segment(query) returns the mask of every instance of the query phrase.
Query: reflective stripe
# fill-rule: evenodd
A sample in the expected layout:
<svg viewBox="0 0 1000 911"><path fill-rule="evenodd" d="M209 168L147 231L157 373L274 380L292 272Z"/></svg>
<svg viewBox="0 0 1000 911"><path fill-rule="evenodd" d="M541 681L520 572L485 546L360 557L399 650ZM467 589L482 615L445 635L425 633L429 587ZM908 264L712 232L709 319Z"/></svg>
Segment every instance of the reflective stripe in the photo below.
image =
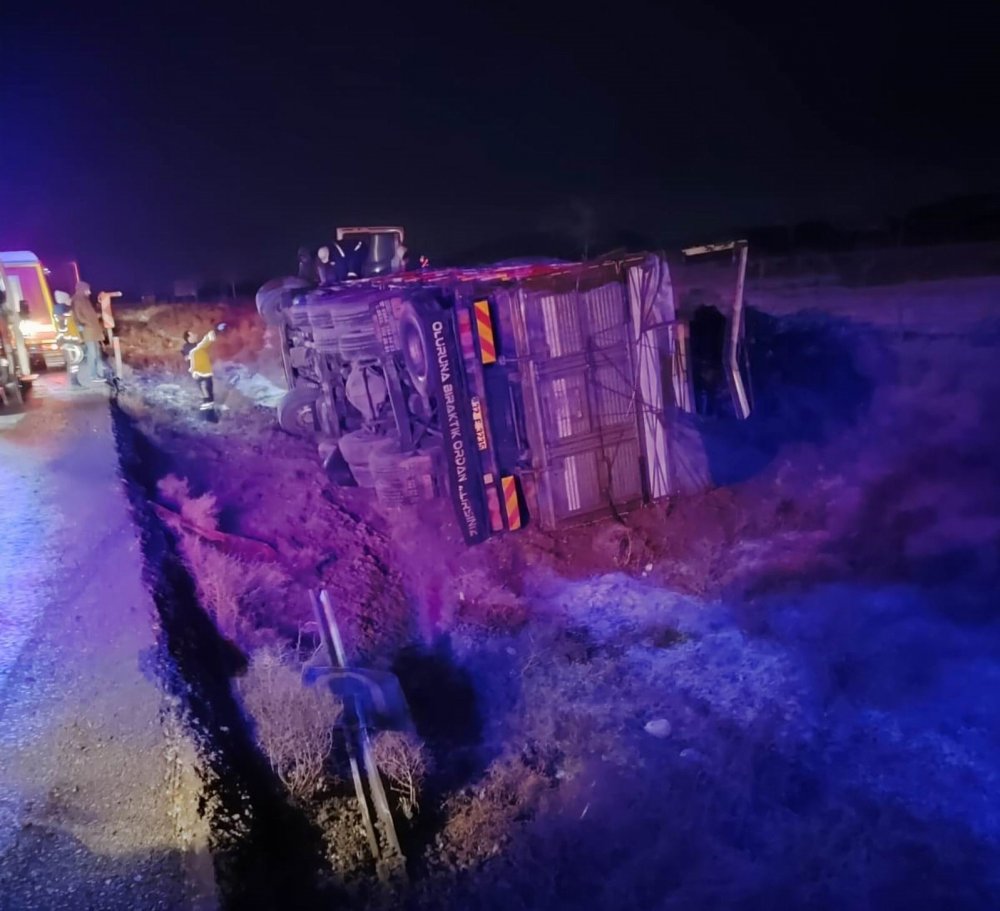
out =
<svg viewBox="0 0 1000 911"><path fill-rule="evenodd" d="M493 329L488 300L479 300L474 303L477 330L480 343L481 360L484 365L496 363L496 348Z"/></svg>
<svg viewBox="0 0 1000 911"><path fill-rule="evenodd" d="M202 410L209 410L215 407L214 402L208 401L209 402L204 402L200 404L199 409Z"/></svg>
<svg viewBox="0 0 1000 911"><path fill-rule="evenodd" d="M501 482L504 504L504 508L507 520L507 526L509 530L518 530L521 526L520 504L517 489L516 477L506 476L501 478Z"/></svg>

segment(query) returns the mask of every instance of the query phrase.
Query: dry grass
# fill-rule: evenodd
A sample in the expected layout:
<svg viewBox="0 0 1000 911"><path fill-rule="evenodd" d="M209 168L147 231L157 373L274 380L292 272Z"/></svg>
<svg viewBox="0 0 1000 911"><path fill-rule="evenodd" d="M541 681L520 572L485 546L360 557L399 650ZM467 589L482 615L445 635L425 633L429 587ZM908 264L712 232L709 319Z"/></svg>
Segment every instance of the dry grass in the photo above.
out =
<svg viewBox="0 0 1000 911"><path fill-rule="evenodd" d="M457 617L462 622L499 632L517 632L528 622L529 614L526 602L503 584L495 580L490 572L482 568L463 570L455 576L454 586L457 591L458 608Z"/></svg>
<svg viewBox="0 0 1000 911"><path fill-rule="evenodd" d="M217 530L218 526L219 509L217 498L209 491L197 497L192 496L187 480L175 475L167 475L158 482L157 487L159 494L165 501L174 505L182 517L188 522L198 528L209 530Z"/></svg>
<svg viewBox="0 0 1000 911"><path fill-rule="evenodd" d="M260 641L253 615L253 602L279 597L288 580L284 572L273 563L253 562L226 553L196 534L184 533L180 537L182 554L196 584L201 605L212 617L217 627L225 636L241 645L248 646ZM170 474L159 481L157 487L161 498L176 508L184 520L197 528L209 531L217 529L219 508L215 495L209 492L193 498L186 479Z"/></svg>
<svg viewBox="0 0 1000 911"><path fill-rule="evenodd" d="M283 572L272 563L255 563L228 555L200 537L192 535L182 535L182 547L185 560L195 580L201 605L212 617L221 633L235 642L245 645L253 642L256 629L252 616L252 601L276 596L287 580Z"/></svg>
<svg viewBox="0 0 1000 911"><path fill-rule="evenodd" d="M342 711L342 704L323 688L304 687L300 674L285 651L276 647L265 647L253 652L246 675L239 681L239 689L246 709L254 723L256 740L274 772L294 799L307 800L315 795L327 779L327 761L333 742L333 729Z"/></svg>
<svg viewBox="0 0 1000 911"><path fill-rule="evenodd" d="M191 499L191 492L187 479L171 474L160 479L157 483L157 490L164 501L173 505L179 510L185 502Z"/></svg>
<svg viewBox="0 0 1000 911"><path fill-rule="evenodd" d="M205 493L198 497L186 500L181 505L180 511L183 518L197 528L212 530L216 530L218 526L219 507L215 496L211 493Z"/></svg>
<svg viewBox="0 0 1000 911"><path fill-rule="evenodd" d="M419 809L419 797L430 768L430 756L424 744L415 735L393 731L382 731L377 734L372 744L376 764L380 772L388 780L391 790L398 800L401 810L407 819L412 819Z"/></svg>
<svg viewBox="0 0 1000 911"><path fill-rule="evenodd" d="M477 866L503 850L517 834L523 823L536 815L543 793L552 785L539 770L526 763L522 757L506 756L494 761L474 791L463 791L446 800L444 805L445 821L439 841L444 855L452 865L464 868Z"/></svg>

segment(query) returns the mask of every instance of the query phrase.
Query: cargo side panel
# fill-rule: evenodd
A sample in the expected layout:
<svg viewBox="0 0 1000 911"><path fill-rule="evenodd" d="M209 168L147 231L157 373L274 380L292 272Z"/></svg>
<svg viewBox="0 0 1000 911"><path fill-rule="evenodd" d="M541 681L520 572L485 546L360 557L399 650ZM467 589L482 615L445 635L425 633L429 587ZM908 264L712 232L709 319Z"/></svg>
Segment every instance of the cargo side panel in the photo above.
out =
<svg viewBox="0 0 1000 911"><path fill-rule="evenodd" d="M520 289L520 308L524 325L523 339L526 358L525 413L534 419L528 421L528 435L537 477L542 524L552 527L635 506L643 498L643 476L638 435L629 305L622 278L604 267L604 272L580 282L580 287L539 288L526 281Z"/></svg>

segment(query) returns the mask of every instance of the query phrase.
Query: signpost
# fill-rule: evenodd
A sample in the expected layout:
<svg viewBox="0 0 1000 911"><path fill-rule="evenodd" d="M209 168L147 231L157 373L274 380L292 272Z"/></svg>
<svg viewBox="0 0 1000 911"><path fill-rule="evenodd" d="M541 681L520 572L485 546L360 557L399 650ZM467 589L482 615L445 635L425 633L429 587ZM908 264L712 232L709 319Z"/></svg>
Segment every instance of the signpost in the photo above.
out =
<svg viewBox="0 0 1000 911"><path fill-rule="evenodd" d="M101 318L107 334L108 341L112 348L115 364L115 376L121 379L122 373L122 363L120 341L114 334L115 324L111 303L112 299L123 296L121 292L101 292L97 295L101 311Z"/></svg>

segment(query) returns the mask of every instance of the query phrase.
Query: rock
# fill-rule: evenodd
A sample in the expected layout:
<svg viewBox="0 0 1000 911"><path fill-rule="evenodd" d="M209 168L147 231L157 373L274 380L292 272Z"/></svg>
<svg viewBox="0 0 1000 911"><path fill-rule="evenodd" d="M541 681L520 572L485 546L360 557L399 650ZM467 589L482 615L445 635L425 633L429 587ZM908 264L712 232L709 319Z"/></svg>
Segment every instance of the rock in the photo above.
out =
<svg viewBox="0 0 1000 911"><path fill-rule="evenodd" d="M658 718L649 721L645 724L644 729L647 733L655 737L662 739L669 737L671 733L672 729L670 722L664 718Z"/></svg>

